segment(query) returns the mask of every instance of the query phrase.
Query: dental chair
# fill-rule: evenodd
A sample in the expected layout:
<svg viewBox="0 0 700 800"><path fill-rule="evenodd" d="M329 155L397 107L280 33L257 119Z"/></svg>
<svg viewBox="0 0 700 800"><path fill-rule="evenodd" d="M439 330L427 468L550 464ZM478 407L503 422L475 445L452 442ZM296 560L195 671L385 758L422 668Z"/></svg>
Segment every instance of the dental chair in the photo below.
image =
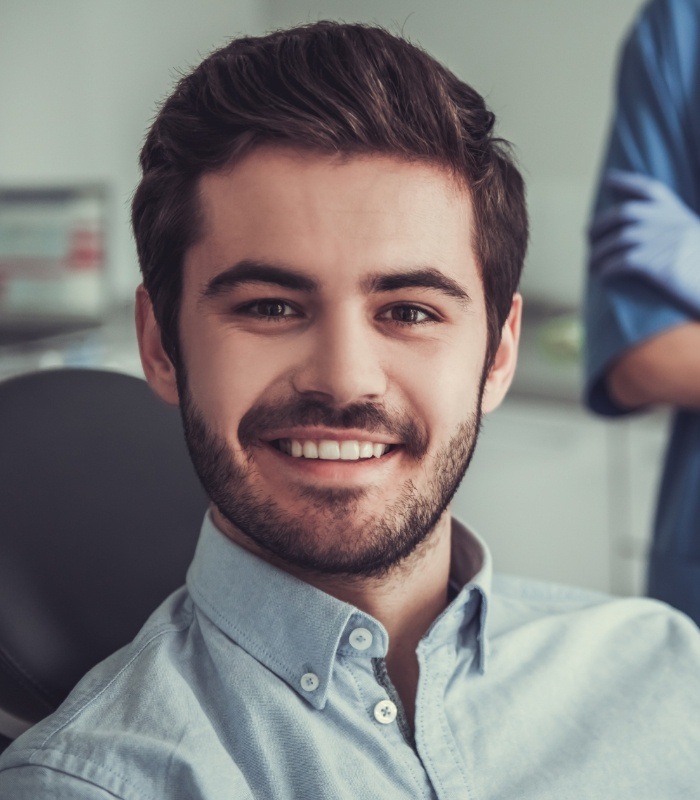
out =
<svg viewBox="0 0 700 800"><path fill-rule="evenodd" d="M0 382L0 751L21 732L56 709L78 680L94 665L131 640L154 608L183 582L208 502L192 467L185 446L178 411L158 401L144 380L120 373L87 369L63 369L32 373Z"/></svg>

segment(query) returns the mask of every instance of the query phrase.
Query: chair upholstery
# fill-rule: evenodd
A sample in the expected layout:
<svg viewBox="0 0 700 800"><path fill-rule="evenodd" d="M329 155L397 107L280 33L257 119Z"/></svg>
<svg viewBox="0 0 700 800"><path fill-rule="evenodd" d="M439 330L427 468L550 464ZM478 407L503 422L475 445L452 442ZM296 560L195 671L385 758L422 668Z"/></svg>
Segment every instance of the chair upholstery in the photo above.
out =
<svg viewBox="0 0 700 800"><path fill-rule="evenodd" d="M0 712L31 724L54 710L88 669L133 638L151 611L182 582L193 553L207 501L188 457L177 410L160 402L142 379L119 373L86 369L65 369L33 373L0 382Z"/></svg>

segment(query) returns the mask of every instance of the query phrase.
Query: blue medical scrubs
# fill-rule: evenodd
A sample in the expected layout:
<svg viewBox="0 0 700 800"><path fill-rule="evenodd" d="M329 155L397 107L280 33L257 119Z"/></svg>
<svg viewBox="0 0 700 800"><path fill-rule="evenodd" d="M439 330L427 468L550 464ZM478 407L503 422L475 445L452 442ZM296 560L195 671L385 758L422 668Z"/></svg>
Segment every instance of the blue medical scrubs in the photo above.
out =
<svg viewBox="0 0 700 800"><path fill-rule="evenodd" d="M690 208L700 215L700 0L655 0L644 7L624 47L619 72L617 105L608 150L601 174L610 168L635 171L665 182ZM680 608L700 623L700 411L676 410L657 505L648 575L648 594ZM605 283L589 275L586 303L586 403L594 412L615 417L628 412L614 403L605 386L605 374L612 363L632 346L673 327L695 319L668 296L637 278L624 276ZM623 199L602 186L596 200L595 213Z"/></svg>

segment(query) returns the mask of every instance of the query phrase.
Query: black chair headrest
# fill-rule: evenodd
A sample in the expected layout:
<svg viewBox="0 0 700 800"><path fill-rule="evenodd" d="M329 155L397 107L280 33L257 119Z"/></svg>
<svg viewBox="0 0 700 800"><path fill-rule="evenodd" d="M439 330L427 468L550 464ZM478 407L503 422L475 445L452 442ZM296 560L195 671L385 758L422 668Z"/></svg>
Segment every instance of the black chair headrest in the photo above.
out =
<svg viewBox="0 0 700 800"><path fill-rule="evenodd" d="M83 369L66 369L29 374L0 383L0 709L33 723L55 709L86 670L132 639L151 611L173 590L183 583L208 501L192 468L184 442L178 411L158 401L143 380L120 373Z"/></svg>

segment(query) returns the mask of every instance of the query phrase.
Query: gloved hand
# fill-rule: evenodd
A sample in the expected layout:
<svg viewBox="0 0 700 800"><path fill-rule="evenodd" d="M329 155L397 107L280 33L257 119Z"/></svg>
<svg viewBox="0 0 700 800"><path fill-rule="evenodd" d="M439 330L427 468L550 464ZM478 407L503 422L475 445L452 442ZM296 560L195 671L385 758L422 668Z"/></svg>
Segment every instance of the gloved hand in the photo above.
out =
<svg viewBox="0 0 700 800"><path fill-rule="evenodd" d="M659 287L687 307L693 313L700 316L700 219L663 183L644 175L611 169L604 178L605 185L624 197L623 201L606 209L595 217L589 231L591 271L608 280L619 275L633 274Z"/></svg>

